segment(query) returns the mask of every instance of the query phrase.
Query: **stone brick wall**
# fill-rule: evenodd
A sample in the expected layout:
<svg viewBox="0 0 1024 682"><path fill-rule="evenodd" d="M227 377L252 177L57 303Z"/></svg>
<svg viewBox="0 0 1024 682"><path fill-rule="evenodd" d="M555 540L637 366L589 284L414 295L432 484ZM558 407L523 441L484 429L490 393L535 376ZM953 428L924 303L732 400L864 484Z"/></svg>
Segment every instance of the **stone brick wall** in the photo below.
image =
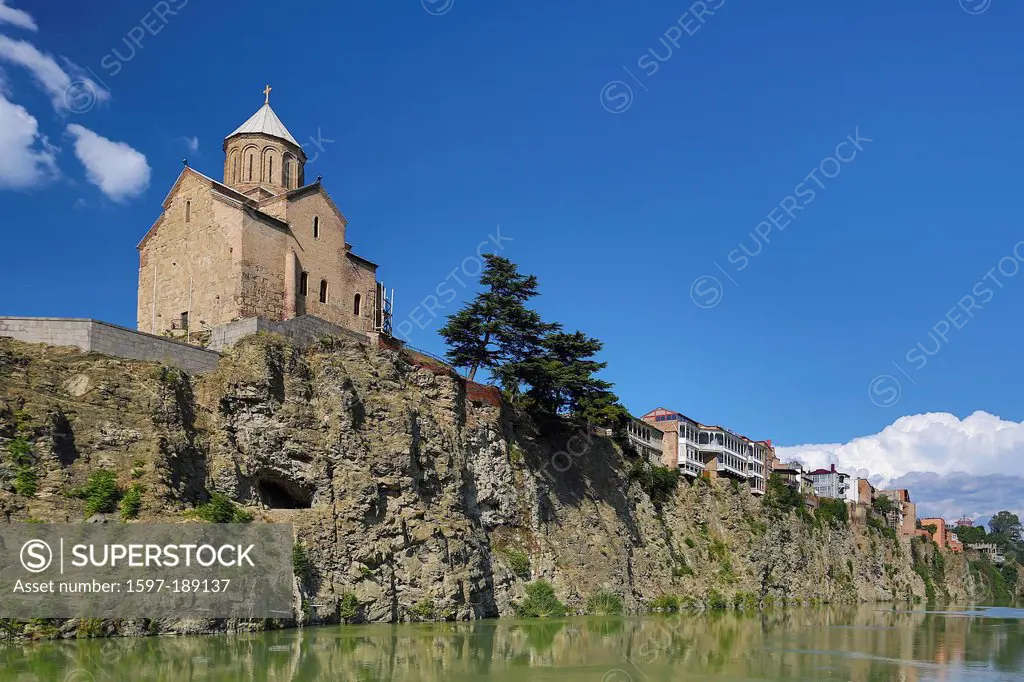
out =
<svg viewBox="0 0 1024 682"><path fill-rule="evenodd" d="M209 346L213 350L222 350L233 345L246 336L258 333L273 333L281 335L300 345L309 345L324 336L344 336L365 343L369 342L367 336L338 326L311 316L301 316L287 321L276 321L259 318L247 318L224 325L213 330Z"/></svg>
<svg viewBox="0 0 1024 682"><path fill-rule="evenodd" d="M214 369L219 361L220 353L96 320L65 318L32 318L0 317L0 336L7 336L24 342L76 347L84 351L141 361L165 363L193 373L200 373Z"/></svg>
<svg viewBox="0 0 1024 682"><path fill-rule="evenodd" d="M239 281L240 239L243 214L237 207L226 204L214 194L208 181L186 171L164 206L164 212L157 226L140 244L140 262L137 317L137 329L157 335L179 323L182 313L188 311L190 323L194 329L201 329L201 320L208 327L214 327L241 316L237 303Z"/></svg>
<svg viewBox="0 0 1024 682"><path fill-rule="evenodd" d="M282 319L284 313L285 273L287 246L291 240L287 230L271 225L266 222L246 215L242 232L242 257L240 267L240 288L238 300L239 318L257 317L278 320Z"/></svg>
<svg viewBox="0 0 1024 682"><path fill-rule="evenodd" d="M304 313L316 316L347 328L359 331L371 331L375 309L376 295L376 276L374 267L361 260L350 257L346 246L347 224L338 214L322 191L315 190L287 202L287 218L293 237L297 264L295 278L300 277L302 272L308 272L309 288L307 297L298 297L296 308L299 315ZM329 295L327 305L319 302L319 291L321 280L328 281ZM360 309L358 317L354 312L354 299L356 294L360 294ZM314 219L318 219L320 237L314 237ZM299 289L296 282L295 291Z"/></svg>
<svg viewBox="0 0 1024 682"><path fill-rule="evenodd" d="M244 134L233 137L226 141L224 175L224 184L244 192L261 185L271 186L276 193L302 186L304 179L305 155L301 148L279 138L261 134ZM286 162L291 164L291 176L286 188L283 170ZM250 159L252 166L252 178L249 177Z"/></svg>

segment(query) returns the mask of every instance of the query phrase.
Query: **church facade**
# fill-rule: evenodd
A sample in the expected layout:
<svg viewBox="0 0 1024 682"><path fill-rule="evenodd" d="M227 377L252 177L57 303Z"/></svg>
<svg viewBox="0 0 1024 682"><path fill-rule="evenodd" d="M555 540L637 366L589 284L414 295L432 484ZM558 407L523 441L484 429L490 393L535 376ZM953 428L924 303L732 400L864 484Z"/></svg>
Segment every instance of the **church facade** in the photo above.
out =
<svg viewBox="0 0 1024 682"><path fill-rule="evenodd" d="M206 176L186 166L164 200L162 213L139 244L137 329L154 334L180 336L209 330L242 318L260 318L281 321L309 314L354 332L369 333L382 328L384 295L377 279L377 264L355 254L346 239L347 222L318 179L305 183L306 154L269 105L269 85L264 106L224 140L225 161L222 182Z"/></svg>

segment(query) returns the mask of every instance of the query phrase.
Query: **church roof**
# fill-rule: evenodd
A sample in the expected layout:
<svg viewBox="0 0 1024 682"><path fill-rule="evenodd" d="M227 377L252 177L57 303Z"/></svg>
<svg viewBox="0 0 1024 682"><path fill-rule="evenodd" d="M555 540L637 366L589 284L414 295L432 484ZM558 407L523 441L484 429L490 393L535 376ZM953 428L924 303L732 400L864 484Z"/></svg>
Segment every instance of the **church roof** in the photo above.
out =
<svg viewBox="0 0 1024 682"><path fill-rule="evenodd" d="M296 146L300 146L272 109L266 102L257 112L226 138L241 134L263 134L287 140Z"/></svg>

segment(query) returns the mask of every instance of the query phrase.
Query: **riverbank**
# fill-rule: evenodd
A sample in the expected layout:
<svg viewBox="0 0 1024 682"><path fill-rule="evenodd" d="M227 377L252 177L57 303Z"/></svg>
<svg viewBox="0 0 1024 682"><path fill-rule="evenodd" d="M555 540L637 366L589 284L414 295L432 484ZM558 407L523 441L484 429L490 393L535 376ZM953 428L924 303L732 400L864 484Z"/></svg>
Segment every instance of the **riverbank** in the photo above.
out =
<svg viewBox="0 0 1024 682"><path fill-rule="evenodd" d="M260 679L269 682L310 682L323 679L418 681L464 679L522 681L556 676L569 682L641 682L647 679L679 679L689 675L722 679L819 680L823 671L840 680L931 679L940 669L951 678L968 675L979 682L1002 680L1024 673L1024 611L963 609L935 611L865 607L771 610L753 617L733 612L626 618L576 618L530 621L503 620L405 625L330 626L227 637L184 637L14 644L0 644L0 668L11 682L45 679L90 680L114 679L195 681Z"/></svg>

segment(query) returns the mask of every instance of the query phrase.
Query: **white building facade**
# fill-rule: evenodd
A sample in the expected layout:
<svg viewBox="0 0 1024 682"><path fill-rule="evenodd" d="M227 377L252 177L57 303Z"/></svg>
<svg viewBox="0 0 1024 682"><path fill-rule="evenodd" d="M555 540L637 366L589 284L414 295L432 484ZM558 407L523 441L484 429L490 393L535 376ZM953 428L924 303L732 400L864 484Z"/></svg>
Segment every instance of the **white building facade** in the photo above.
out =
<svg viewBox="0 0 1024 682"><path fill-rule="evenodd" d="M837 471L834 464L830 469L819 469L806 473L813 485L815 496L825 498L845 499L851 487L850 483L851 479L850 475Z"/></svg>

